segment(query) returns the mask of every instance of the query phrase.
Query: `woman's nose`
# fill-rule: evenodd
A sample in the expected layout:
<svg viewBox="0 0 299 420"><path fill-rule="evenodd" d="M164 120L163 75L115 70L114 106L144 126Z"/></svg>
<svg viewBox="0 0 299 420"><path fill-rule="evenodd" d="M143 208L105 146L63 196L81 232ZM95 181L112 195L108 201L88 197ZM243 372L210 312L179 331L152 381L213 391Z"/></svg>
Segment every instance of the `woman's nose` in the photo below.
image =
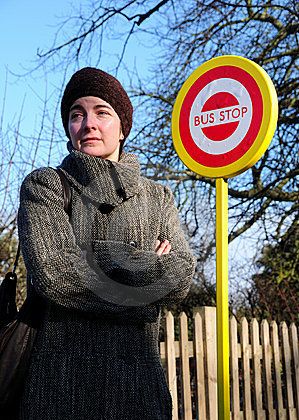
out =
<svg viewBox="0 0 299 420"><path fill-rule="evenodd" d="M94 115L90 114L86 114L84 121L84 128L87 129L92 129L96 128L96 119Z"/></svg>

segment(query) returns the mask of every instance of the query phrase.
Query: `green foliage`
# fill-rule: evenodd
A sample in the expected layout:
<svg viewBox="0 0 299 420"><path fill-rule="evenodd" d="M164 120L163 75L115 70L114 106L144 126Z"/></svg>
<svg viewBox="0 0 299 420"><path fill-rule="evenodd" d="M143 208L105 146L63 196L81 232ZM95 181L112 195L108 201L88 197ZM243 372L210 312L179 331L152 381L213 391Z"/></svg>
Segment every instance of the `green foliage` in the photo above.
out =
<svg viewBox="0 0 299 420"><path fill-rule="evenodd" d="M273 245L268 245L264 247L262 254L257 263L260 272L253 276L253 280L255 292L255 303L256 309L260 317L265 317L274 319L278 321L299 321L299 226L298 219L295 219L291 226L278 242Z"/></svg>

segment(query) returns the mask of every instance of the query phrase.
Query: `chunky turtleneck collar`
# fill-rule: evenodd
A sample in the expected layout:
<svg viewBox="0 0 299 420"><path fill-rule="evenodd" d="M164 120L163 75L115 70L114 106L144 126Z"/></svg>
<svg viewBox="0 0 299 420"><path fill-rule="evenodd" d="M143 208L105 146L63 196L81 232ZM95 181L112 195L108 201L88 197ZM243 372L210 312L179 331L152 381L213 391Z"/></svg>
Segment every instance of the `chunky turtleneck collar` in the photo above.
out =
<svg viewBox="0 0 299 420"><path fill-rule="evenodd" d="M138 192L140 185L140 165L136 155L122 152L119 162L115 162L99 157L91 156L75 149L69 140L67 146L69 153L63 160L59 167L63 169L65 174L72 185L81 193L87 197L97 202L116 206L125 200L134 195Z"/></svg>

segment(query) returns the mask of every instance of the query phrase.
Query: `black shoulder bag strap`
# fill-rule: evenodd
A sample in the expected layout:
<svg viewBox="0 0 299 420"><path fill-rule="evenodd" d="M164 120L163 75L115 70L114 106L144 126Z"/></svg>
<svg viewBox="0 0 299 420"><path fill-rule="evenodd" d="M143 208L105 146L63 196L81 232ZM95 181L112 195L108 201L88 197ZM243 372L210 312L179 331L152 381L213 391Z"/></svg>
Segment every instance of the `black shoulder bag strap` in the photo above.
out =
<svg viewBox="0 0 299 420"><path fill-rule="evenodd" d="M72 196L72 192L68 181L67 178L61 168L56 168L56 170L60 178L62 186L63 186L64 198L64 209L67 214L68 214L69 218L71 217L71 209L70 205Z"/></svg>

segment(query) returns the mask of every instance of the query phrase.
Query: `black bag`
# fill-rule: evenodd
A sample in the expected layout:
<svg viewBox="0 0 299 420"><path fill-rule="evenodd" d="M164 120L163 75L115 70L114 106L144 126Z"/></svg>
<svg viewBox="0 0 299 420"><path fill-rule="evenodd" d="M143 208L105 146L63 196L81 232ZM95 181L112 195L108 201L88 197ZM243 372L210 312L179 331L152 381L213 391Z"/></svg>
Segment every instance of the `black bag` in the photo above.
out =
<svg viewBox="0 0 299 420"><path fill-rule="evenodd" d="M20 244L19 244L13 270L12 272L7 273L0 287L0 407L1 419L13 420L14 416L17 416L19 405L19 401L24 387L26 374L28 368L31 352L40 322L44 313L45 303L41 297L37 295L33 286L27 292L27 298L18 312L15 301L16 295L17 277L15 272L18 262L20 251ZM57 168L64 190L64 210L70 215L70 210L71 191L67 179L61 170Z"/></svg>
<svg viewBox="0 0 299 420"><path fill-rule="evenodd" d="M40 321L44 312L44 306L41 298L36 295L33 288L26 299L20 310L11 321L6 320L4 325L0 328L0 407L1 417L6 414L10 415L9 419L13 419L12 414L18 407L18 403L22 393L32 348ZM3 289L12 288L11 284L15 285L14 296L16 292L16 276L14 279L11 275L16 273L8 273L2 283ZM5 297L5 293L1 293L1 305ZM12 293L9 297L11 299Z"/></svg>

